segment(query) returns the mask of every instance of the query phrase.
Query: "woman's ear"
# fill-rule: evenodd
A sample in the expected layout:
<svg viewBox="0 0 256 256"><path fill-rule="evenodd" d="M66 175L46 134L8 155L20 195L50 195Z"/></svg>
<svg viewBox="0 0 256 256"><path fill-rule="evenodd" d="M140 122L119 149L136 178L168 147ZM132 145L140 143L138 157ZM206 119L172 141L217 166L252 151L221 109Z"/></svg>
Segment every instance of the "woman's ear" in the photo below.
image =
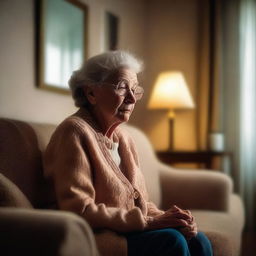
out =
<svg viewBox="0 0 256 256"><path fill-rule="evenodd" d="M95 88L94 87L89 85L90 86L87 86L83 88L84 92L85 95L87 99L91 105L95 105L96 103L95 90L94 90Z"/></svg>

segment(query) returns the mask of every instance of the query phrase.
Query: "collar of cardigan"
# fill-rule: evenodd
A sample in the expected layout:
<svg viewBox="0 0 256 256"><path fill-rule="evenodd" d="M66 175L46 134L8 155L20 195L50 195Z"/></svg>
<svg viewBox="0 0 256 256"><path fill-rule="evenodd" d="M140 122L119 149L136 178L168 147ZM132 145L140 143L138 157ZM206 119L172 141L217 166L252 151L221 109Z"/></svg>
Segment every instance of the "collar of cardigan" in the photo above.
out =
<svg viewBox="0 0 256 256"><path fill-rule="evenodd" d="M108 149L113 149L115 145L114 146L114 142L118 143L119 141L119 139L117 134L114 130L113 135L113 141L106 136L102 133L100 128L97 122L93 116L88 110L84 108L80 108L74 115L74 116L78 116L88 123L93 129L95 131L97 140L102 143L105 144ZM117 127L116 129L118 129Z"/></svg>

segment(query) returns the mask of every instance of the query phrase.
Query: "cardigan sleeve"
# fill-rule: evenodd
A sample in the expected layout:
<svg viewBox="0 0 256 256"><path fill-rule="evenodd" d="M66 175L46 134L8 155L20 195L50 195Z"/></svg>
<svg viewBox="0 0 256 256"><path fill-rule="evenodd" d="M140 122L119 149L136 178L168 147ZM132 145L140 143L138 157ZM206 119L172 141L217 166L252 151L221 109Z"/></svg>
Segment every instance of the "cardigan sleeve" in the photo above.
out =
<svg viewBox="0 0 256 256"><path fill-rule="evenodd" d="M91 172L90 162L83 147L82 137L78 127L64 124L58 127L56 131L53 135L47 148L44 155L44 168L45 176L50 177L53 181L58 205L60 209L74 212L78 214L88 221L92 228L107 228L119 232L126 232L143 230L147 223L147 218L144 217L141 211L138 207L128 210L112 207L108 207L104 204L95 204L95 191L93 185L93 176Z"/></svg>

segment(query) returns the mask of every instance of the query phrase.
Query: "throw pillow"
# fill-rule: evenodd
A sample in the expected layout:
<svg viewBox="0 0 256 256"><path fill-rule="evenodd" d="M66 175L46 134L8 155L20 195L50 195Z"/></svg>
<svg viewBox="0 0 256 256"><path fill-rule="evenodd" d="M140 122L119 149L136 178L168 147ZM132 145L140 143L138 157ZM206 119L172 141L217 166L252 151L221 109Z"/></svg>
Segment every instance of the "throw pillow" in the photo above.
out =
<svg viewBox="0 0 256 256"><path fill-rule="evenodd" d="M27 198L21 190L10 180L2 174L0 172L0 206L9 207L16 207L29 208L33 208L33 207Z"/></svg>

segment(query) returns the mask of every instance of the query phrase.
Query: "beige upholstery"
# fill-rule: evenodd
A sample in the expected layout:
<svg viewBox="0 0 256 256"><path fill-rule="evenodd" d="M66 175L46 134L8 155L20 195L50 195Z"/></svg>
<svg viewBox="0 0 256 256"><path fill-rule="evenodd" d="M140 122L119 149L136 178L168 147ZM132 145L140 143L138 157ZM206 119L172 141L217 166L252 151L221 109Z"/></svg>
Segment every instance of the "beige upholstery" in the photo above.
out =
<svg viewBox="0 0 256 256"><path fill-rule="evenodd" d="M27 198L19 188L11 181L3 175L0 172L0 206L14 207L27 208L33 208L31 204Z"/></svg>
<svg viewBox="0 0 256 256"><path fill-rule="evenodd" d="M181 207L190 209L195 216L199 229L205 232L212 242L214 251L214 256L237 256L240 254L242 230L244 225L244 208L240 197L232 193L233 189L233 182L228 176L219 172L207 170L194 170L176 169L159 162L154 153L152 147L144 134L136 128L127 125L126 128L131 134L137 146L140 158L141 165L152 200L163 209L167 209L170 205L175 204Z"/></svg>
<svg viewBox="0 0 256 256"><path fill-rule="evenodd" d="M68 256L72 255L79 256L98 256L98 254L93 235L89 226L84 220L75 214L62 211L42 210L29 210L27 209L2 207L0 213L0 237L1 243L0 245L1 255L16 255L57 256L55 255Z"/></svg>
<svg viewBox="0 0 256 256"><path fill-rule="evenodd" d="M191 209L196 218L200 230L205 231L212 242L215 256L238 256L241 244L241 234L244 223L244 217L243 206L240 198L232 193L233 188L231 179L225 175L218 172L206 170L197 170L197 171L174 169L159 162L156 157L149 141L143 133L134 127L129 126L125 126L132 136L137 146L142 170L145 176L151 200L155 202L161 208L166 209L174 203L181 207ZM17 185L24 194L30 201L35 208L46 208L52 206L52 196L51 184L47 184L43 178L41 160L41 153L45 148L51 135L55 128L53 125L28 123L6 119L0 119L0 172ZM12 213L8 222L8 214L0 214L0 226L3 221L11 224L14 218L17 223L21 220L20 214L24 214L26 220L35 221L36 217L40 215L40 220L43 219L43 223L48 221L48 214L56 216L60 215L62 220L69 221L69 216L60 211L38 210L26 210L27 212L21 213L19 209L13 208L5 208ZM57 238L55 240L57 248L62 248L58 255L67 255L72 249L70 241L77 238L76 231L69 232L70 240L61 240ZM95 242L86 235L81 238L86 240L84 248L77 246L78 254L84 251L84 255L96 255ZM9 230L6 223L5 227L11 238L13 236L12 242L14 246L18 241L19 233L14 234L11 225ZM89 234L93 234L86 222L79 218L79 224L81 221L85 223L82 229L86 229ZM29 236L34 229L28 225L26 228L30 230L27 234ZM53 249L51 244L48 255L51 255ZM104 241L104 233L96 235L98 237L102 236ZM47 227L43 226L42 231L46 232ZM106 246L111 246L110 240ZM120 236L120 241L124 242ZM117 251L116 255L121 255ZM39 232L39 226L36 232ZM87 254L91 252L94 254Z"/></svg>

